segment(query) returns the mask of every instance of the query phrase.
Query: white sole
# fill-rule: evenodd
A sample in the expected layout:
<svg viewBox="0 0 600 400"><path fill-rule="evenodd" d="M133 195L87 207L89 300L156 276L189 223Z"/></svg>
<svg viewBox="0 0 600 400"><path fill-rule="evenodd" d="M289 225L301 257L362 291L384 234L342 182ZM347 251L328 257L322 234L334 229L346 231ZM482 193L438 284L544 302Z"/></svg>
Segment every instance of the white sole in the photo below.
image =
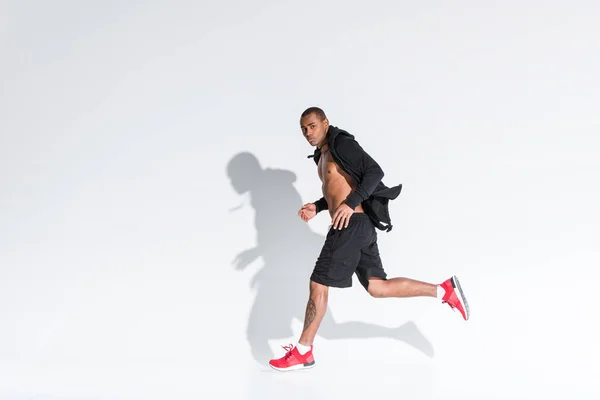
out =
<svg viewBox="0 0 600 400"><path fill-rule="evenodd" d="M272 369L283 372L294 371L295 371L314 368L315 364L315 360L311 363L303 364L299 364L291 367L285 368L279 368L274 366L270 364L269 365Z"/></svg>
<svg viewBox="0 0 600 400"><path fill-rule="evenodd" d="M451 280L453 286L456 290L458 294L458 298L465 312L466 317L465 320L468 320L470 316L470 312L469 305L467 301L458 279L456 276L453 276Z"/></svg>

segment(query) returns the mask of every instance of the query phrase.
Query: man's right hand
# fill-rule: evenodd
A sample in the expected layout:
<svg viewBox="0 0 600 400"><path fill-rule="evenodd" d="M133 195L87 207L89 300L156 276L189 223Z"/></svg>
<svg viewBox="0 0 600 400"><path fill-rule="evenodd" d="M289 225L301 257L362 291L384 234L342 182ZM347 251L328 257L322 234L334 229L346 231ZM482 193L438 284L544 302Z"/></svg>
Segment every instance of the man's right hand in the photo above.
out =
<svg viewBox="0 0 600 400"><path fill-rule="evenodd" d="M303 205L301 209L298 211L298 215L302 218L303 221L307 222L316 215L316 205L313 203L308 203L304 205Z"/></svg>

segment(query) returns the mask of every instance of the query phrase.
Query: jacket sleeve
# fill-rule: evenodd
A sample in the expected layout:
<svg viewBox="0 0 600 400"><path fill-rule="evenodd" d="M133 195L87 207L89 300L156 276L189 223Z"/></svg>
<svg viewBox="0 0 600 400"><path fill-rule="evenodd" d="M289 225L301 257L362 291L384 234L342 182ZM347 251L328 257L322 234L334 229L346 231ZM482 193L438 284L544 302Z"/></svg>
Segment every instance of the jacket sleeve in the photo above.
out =
<svg viewBox="0 0 600 400"><path fill-rule="evenodd" d="M314 203L316 206L316 212L318 213L324 210L327 210L328 208L328 204L325 198L323 197L320 198L320 199L314 202Z"/></svg>
<svg viewBox="0 0 600 400"><path fill-rule="evenodd" d="M370 197L384 176L384 172L375 160L354 140L344 140L340 145L340 152L344 154L352 164L356 168L360 171L360 181L356 182L357 186L346 198L345 203L353 209Z"/></svg>

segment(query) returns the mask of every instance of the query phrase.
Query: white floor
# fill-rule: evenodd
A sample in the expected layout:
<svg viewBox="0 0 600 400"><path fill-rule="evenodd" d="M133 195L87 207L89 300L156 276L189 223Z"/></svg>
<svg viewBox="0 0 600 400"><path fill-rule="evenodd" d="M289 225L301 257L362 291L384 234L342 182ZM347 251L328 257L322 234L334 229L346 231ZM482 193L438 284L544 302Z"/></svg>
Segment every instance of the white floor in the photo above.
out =
<svg viewBox="0 0 600 400"><path fill-rule="evenodd" d="M582 343L568 342L558 343L560 336L549 331L549 338L534 341L535 332L522 330L522 324L493 336L493 326L487 325L493 316L475 318L467 323L443 307L433 308L414 325L432 345L433 353L427 353L402 341L389 338L327 340L318 337L315 353L317 364L313 369L291 372L277 372L251 358L251 353L236 346L228 347L226 342L203 343L203 350L160 358L150 354L118 358L116 354L97 355L94 361L72 356L66 361L39 358L28 362L4 359L0 365L0 400L74 400L235 399L317 399L354 398L455 399L500 399L567 398L582 400L599 399L600 389L597 383L597 367L590 363L594 349L589 348L591 341L585 332L581 332ZM278 341L269 341L274 353L284 351L277 349ZM513 338L506 335L511 329L514 333ZM440 331L439 326L446 326L446 332ZM556 348L546 345L555 342Z"/></svg>
<svg viewBox="0 0 600 400"><path fill-rule="evenodd" d="M1 370L2 378L0 399L23 400L70 400L193 399L300 399L369 398L373 396L380 398L441 399L516 399L549 398L597 399L600 393L591 380L579 384L552 379L542 383L543 376L532 379L518 366L512 371L507 368L502 376L496 368L483 365L473 365L471 371L428 363L409 362L401 360L386 360L362 359L340 362L333 359L323 360L312 370L281 373L269 369L248 365L202 365L201 360L194 366L158 365L119 365L99 367L61 367L54 365L43 367L4 365ZM472 377L481 376L483 380Z"/></svg>
<svg viewBox="0 0 600 400"><path fill-rule="evenodd" d="M476 272L462 280L472 311L471 320L464 322L458 313L432 299L371 299L358 288L330 293L331 312L336 324L324 331L330 338L318 336L315 343L316 366L309 370L293 372L274 372L261 358L284 353L280 346L293 341L301 329L300 321L294 318L290 327L291 336L274 338L270 330L259 331L268 339L266 348L261 337L244 338L251 301L243 297L212 310L198 306L211 299L190 301L173 289L154 303L150 294L167 293L169 285L146 282L135 292L140 301L124 301L125 285L122 292L116 288L79 297L79 304L40 316L31 311L13 315L12 323L2 326L4 339L0 361L0 400L33 400L278 399L390 398L425 399L502 399L567 398L581 400L597 400L600 396L597 337L599 327L592 321L599 300L592 281L586 278L585 270L572 268L567 278L557 268L545 271L525 270L518 273L486 273L477 278ZM234 314L236 305L243 305L240 317ZM179 282L180 291L188 293L184 282Z"/></svg>
<svg viewBox="0 0 600 400"><path fill-rule="evenodd" d="M3 381L3 399L198 399L217 399L222 398L245 399L307 398L316 399L328 399L343 395L382 395L396 392L400 395L410 394L411 398L425 399L432 398L436 373L431 366L400 364L370 365L358 360L352 363L337 364L333 363L320 365L310 370L286 373L281 373L265 368L253 368L249 366L214 366L198 365L194 367L160 366L143 365L137 366L119 366L100 368L61 368L51 367L34 371L28 368L14 369L2 373L11 382Z"/></svg>

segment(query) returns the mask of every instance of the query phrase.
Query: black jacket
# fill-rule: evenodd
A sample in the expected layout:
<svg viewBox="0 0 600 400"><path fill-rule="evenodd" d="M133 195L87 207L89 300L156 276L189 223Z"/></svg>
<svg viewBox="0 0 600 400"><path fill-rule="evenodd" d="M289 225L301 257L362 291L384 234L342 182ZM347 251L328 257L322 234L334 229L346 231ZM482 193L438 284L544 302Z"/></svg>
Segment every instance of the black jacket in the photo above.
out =
<svg viewBox="0 0 600 400"><path fill-rule="evenodd" d="M353 209L361 203L364 210L378 229L390 232L392 228L388 205L389 201L395 199L401 192L402 184L389 188L382 183L384 172L374 159L364 151L351 134L334 126L330 126L327 133L327 144L334 160L343 170L351 176L357 186L346 199L345 203ZM318 212L328 209L326 198L322 197L313 204L315 204ZM317 166L322 152L318 148L309 157L313 157Z"/></svg>

